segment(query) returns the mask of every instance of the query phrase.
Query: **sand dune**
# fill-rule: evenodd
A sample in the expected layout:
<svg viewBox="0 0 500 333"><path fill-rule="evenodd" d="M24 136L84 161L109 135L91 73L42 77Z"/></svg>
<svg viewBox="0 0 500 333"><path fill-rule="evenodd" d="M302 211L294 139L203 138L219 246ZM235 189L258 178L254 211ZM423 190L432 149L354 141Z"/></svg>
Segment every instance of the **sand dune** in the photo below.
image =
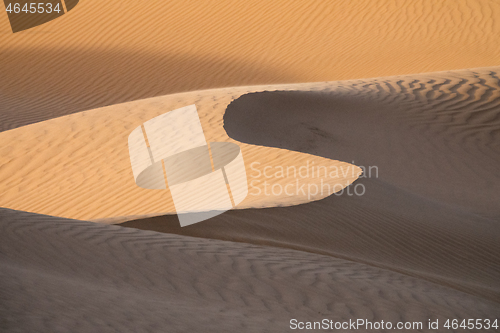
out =
<svg viewBox="0 0 500 333"><path fill-rule="evenodd" d="M7 141L17 142L17 150L4 149L3 186L2 204L8 207L43 213L51 209L52 215L91 214L100 222L118 222L144 216L173 212L168 202L168 192L143 191L133 184L126 146L127 127L131 129L165 109L195 103L200 106L200 117L208 140L220 141L229 140L228 135L241 142L250 181L254 172L248 165L253 160L272 167L302 157L297 163L339 156L344 160L364 167L377 166L378 174L357 181L367 190L364 195L335 195L313 203L286 208L233 211L197 226L180 229L175 216L128 222L126 226L194 236L292 248L367 263L440 283L493 300L500 300L498 248L499 223L498 176L495 172L500 154L498 145L500 90L496 67L479 69L384 78L295 85L245 87L185 93L132 102L89 111L5 132L0 135ZM241 208L283 206L287 197L253 196ZM285 184L296 180L292 177L268 181ZM38 186L45 186L45 197L38 197ZM85 138L81 144L74 144L74 138ZM64 163L66 156L72 156L72 163Z"/></svg>
<svg viewBox="0 0 500 333"><path fill-rule="evenodd" d="M180 229L172 217L163 217L127 222L125 226L196 236L293 248L368 263L434 281L494 300L500 301L500 258L500 223L500 179L497 171L500 154L500 87L495 68L466 71L340 82L312 91L282 91L254 93L241 96L230 104L224 117L224 126L230 136L242 142L290 149L327 157L339 156L357 165L378 167L378 175L367 173L356 182L364 185L366 192L363 196L350 195L331 196L320 201L293 207L232 211L197 226Z"/></svg>
<svg viewBox="0 0 500 333"><path fill-rule="evenodd" d="M268 92L248 94L230 103L224 116L225 128L229 136L241 142L293 150L353 162L363 166L376 165L379 170L379 180L405 191L479 215L500 219L500 189L500 178L498 171L500 158L500 67L482 69L344 82L334 88L311 92Z"/></svg>
<svg viewBox="0 0 500 333"><path fill-rule="evenodd" d="M498 66L500 25L494 20L500 15L500 2L493 0L423 0L413 1L377 0L300 1L234 0L212 1L130 1L110 0L98 2L83 1L71 12L42 26L13 35L6 19L0 20L0 50L1 56L0 79L1 131L72 113L138 99L187 91L231 86L341 80L489 66Z"/></svg>
<svg viewBox="0 0 500 333"><path fill-rule="evenodd" d="M183 332L202 328L206 332L276 332L289 330L290 319L319 320L326 318L337 321L359 318L389 321L421 321L471 318L492 318L500 315L500 305L459 291L390 271L327 256L277 248L187 237L58 218L0 209L0 240L1 282L0 325L4 331L96 332L126 331L155 332Z"/></svg>
<svg viewBox="0 0 500 333"><path fill-rule="evenodd" d="M234 98L250 91L260 91L268 86L190 92L130 102L69 115L0 133L0 141L16 143L15 148L11 145L0 146L0 203L2 207L62 217L111 223L121 222L135 218L176 213L169 190L150 190L137 187L133 177L128 147L128 137L132 130L151 118L186 105L196 104L207 142L236 142L227 136L223 128L223 117L226 107ZM337 191L353 182L361 171L357 166L344 162L287 150L244 144L240 144L251 187L250 194L237 208L285 206L321 199L329 195L327 191L315 193L297 193L291 196L282 191L272 195L266 195L268 184L284 187L297 181L293 172L280 178L267 179L263 169L270 164L299 169L309 165L339 168L338 177L320 176L304 173L297 187L325 183ZM45 195L38 195L41 187ZM256 175L255 168L261 173Z"/></svg>
<svg viewBox="0 0 500 333"><path fill-rule="evenodd" d="M3 171L0 175L0 201L3 207L62 217L114 223L132 219L175 212L169 191L145 190L137 187L133 180L127 145L128 133L145 121L173 109L192 104L197 105L207 141L240 141L250 185L255 184L260 189L250 191L250 196L237 208L268 207L298 204L327 197L328 193L286 195L283 190L280 195L263 195L265 182L283 187L296 181L297 176L265 178L263 171L264 167L338 166L347 172L335 178L313 175L299 179L302 184L350 184L357 176L353 164L378 167L389 184L409 192L445 203L466 207L471 206L470 212L498 220L498 183L490 181L498 178L496 168L498 125L496 121L500 92L495 67L483 69L372 79L303 84L244 87L191 92L141 100L78 113L0 133L0 138L6 142L16 142L16 149L9 145L0 147ZM409 145L423 151L421 163L414 163L415 151L406 149ZM247 93L286 90L290 93L261 93L262 98L254 98ZM223 118L227 108L226 120L235 114L232 127L223 128ZM470 186L480 188L481 192L462 190ZM42 186L46 195L40 198L38 191ZM410 174L420 181L408 181ZM265 96L284 96L273 100ZM261 147L268 145L287 149ZM256 173L252 165L256 165L260 173ZM282 125L273 125L279 119ZM233 110L248 108L237 113Z"/></svg>
<svg viewBox="0 0 500 333"><path fill-rule="evenodd" d="M108 1L83 1L68 14L35 29L12 34L5 15L0 26L0 331L14 332L160 332L288 332L290 320L330 320L417 321L500 317L500 131L499 2L494 0L269 1L263 0L181 1ZM144 190L134 184L127 146L128 133L147 120L174 109L196 103L206 140L237 143L242 150L251 186L248 198L237 209L198 224L180 229L169 191ZM328 193L264 194L263 182L284 187L297 181L296 174L277 177L275 167L341 167L349 171L336 178L316 173L299 179L305 185L341 184L346 191L332 195ZM271 167L271 178L263 175L264 167ZM351 194L356 188L364 190L362 195ZM356 181L360 167L365 173Z"/></svg>

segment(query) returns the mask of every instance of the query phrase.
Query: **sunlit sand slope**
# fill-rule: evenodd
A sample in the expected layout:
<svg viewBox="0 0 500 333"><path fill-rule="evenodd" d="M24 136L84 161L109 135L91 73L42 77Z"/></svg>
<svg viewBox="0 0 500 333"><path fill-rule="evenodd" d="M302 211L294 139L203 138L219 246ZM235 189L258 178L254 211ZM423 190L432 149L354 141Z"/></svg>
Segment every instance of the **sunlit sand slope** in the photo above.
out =
<svg viewBox="0 0 500 333"><path fill-rule="evenodd" d="M279 91L248 94L236 99L228 106L224 119L224 127L230 137L243 142L289 149L329 157L338 156L367 170L355 184L364 186L366 192L360 196L345 192L340 196L333 195L320 201L292 207L234 211L188 228L179 228L174 217L163 217L127 222L125 226L196 236L279 246L335 256L386 268L427 279L500 302L500 240L500 177L498 173L500 162L500 89L497 67L472 70L338 82L306 91Z"/></svg>
<svg viewBox="0 0 500 333"><path fill-rule="evenodd" d="M0 206L20 210L62 217L111 223L121 222L135 218L172 213L176 211L169 190L153 190L141 188L134 181L128 147L128 135L136 128L151 118L190 104L196 104L206 140L210 142L236 141L229 138L223 129L223 116L227 105L235 98L249 92L277 88L273 86L260 86L189 92L136 101L73 114L0 133L0 141L8 143L0 147ZM349 163L282 149L243 144L239 144L243 155L248 177L249 195L237 208L287 206L321 199L351 184L361 172L360 168ZM276 171L263 170L267 167L278 166L284 170L283 175L275 178ZM322 167L328 170L328 174L312 174L312 168ZM303 87L309 89L326 86L320 83ZM328 185L330 190L319 191L320 184ZM313 184L318 190L307 191L309 184ZM276 187L271 194L271 185ZM300 171L303 177L297 178Z"/></svg>
<svg viewBox="0 0 500 333"><path fill-rule="evenodd" d="M175 332L198 331L202 326L204 332L281 332L289 330L290 319L317 321L327 318L336 321L362 318L372 321L426 321L439 319L442 325L446 319L498 318L500 311L498 304L449 288L387 270L321 255L270 247L186 237L57 218L0 209L0 279L1 283L0 324L3 331L38 332Z"/></svg>
<svg viewBox="0 0 500 333"><path fill-rule="evenodd" d="M192 90L242 85L340 80L499 65L500 3L496 0L424 0L410 1L384 0L286 1L250 0L184 1L142 0L136 1L109 0L105 1L82 1L69 13L44 25L20 33L12 34L6 15L0 15L0 127L4 130L75 112L137 99Z"/></svg>

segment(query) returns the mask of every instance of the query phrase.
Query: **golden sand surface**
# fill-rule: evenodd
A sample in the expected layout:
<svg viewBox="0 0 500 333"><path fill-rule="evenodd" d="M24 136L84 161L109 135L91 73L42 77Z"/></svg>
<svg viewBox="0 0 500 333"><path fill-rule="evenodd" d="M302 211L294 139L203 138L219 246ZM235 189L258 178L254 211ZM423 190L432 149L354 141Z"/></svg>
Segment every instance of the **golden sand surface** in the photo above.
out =
<svg viewBox="0 0 500 333"><path fill-rule="evenodd" d="M72 11L42 26L12 34L6 16L0 15L0 309L0 331L57 332L145 331L281 332L288 329L290 319L347 321L361 318L386 322L439 320L442 326L447 319L500 318L500 197L500 57L500 2L495 0L425 0L239 1L82 0ZM126 138L133 129L157 115L195 103L207 141L235 142L241 147L249 178L262 192L248 197L238 208L192 226L180 228L168 190L145 190L134 185ZM341 168L340 177L300 177L298 181L317 186L323 181L367 188L365 195L264 195L263 182L283 186L297 182L297 176L276 177L276 167L311 165ZM373 177L351 173L377 165L379 173ZM262 173L267 166L274 172L269 179ZM419 331L437 332L425 326Z"/></svg>
<svg viewBox="0 0 500 333"><path fill-rule="evenodd" d="M133 129L154 117L180 107L196 104L207 142L236 142L228 137L223 127L223 114L228 103L244 93L266 89L263 87L200 91L178 94L125 103L69 115L0 133L0 139L4 142L16 142L15 146L7 145L1 147L0 202L3 207L43 214L76 219L121 222L134 218L176 213L169 190L151 190L138 187L132 174L128 146L128 136ZM239 143L243 154L249 186L249 195L237 208L284 206L318 200L341 190L358 178L361 168L351 164L293 151ZM311 87L321 87L314 83Z"/></svg>
<svg viewBox="0 0 500 333"><path fill-rule="evenodd" d="M12 35L7 19L0 20L0 48L1 58L0 75L1 131L30 123L76 112L128 101L186 91L246 85L327 81L376 77L498 65L500 25L495 19L500 16L500 2L493 0L426 0L404 1L393 0L280 1L241 1L237 0L197 1L172 1L150 0L130 1L111 0L107 1L82 1L69 13L44 25Z"/></svg>

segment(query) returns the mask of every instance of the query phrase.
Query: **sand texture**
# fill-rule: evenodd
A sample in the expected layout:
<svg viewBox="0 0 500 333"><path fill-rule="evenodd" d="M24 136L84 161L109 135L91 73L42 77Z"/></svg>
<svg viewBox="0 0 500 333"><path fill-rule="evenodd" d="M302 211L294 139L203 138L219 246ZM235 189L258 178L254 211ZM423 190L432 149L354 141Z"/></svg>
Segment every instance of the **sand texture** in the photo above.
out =
<svg viewBox="0 0 500 333"><path fill-rule="evenodd" d="M13 34L5 16L0 22L0 332L289 332L292 317L302 321L363 319L388 322L441 320L439 331L424 326L421 332L451 332L441 326L446 319L500 319L500 6L499 0L256 1L127 1L82 1L70 12L40 27ZM197 224L181 228L169 190L148 190L135 185L127 141L132 130L163 113L195 103L206 142L232 142L240 147L248 177L249 195L237 208ZM355 332L395 332L395 330L359 330ZM282 174L288 167L300 172ZM283 191L289 185L293 196Z"/></svg>
<svg viewBox="0 0 500 333"><path fill-rule="evenodd" d="M314 294L329 295L323 291L304 291L302 286L286 287L278 298L279 310L257 315L262 322L252 320L252 310L240 310L246 316L220 326L230 331L231 325L244 325L250 330L284 324L282 316L291 317L288 307L298 306L297 315L319 302L318 316L339 316L339 303L354 318L366 312L375 317L428 318L451 311L456 316L472 316L471 310L497 314L500 295L499 227L498 194L499 120L500 90L496 67L479 69L326 83L226 89L186 93L133 102L80 113L5 132L1 136L17 135L31 139L39 135L57 140L58 136L47 130L53 123L72 124L65 128L93 127L78 119L112 118L106 124L130 118L139 123L160 111L153 106L197 103L205 131L216 137L225 133L240 143L250 157L260 149L327 159L336 156L360 166L378 165L379 175L366 173L355 182L365 185L366 193L362 196L342 194L291 207L253 208L234 210L190 227L180 228L175 214L125 222L123 226L152 230L170 234L144 233L156 239L188 239L194 243L220 244L225 250L213 250L214 260L225 262L226 250L233 256L233 247L255 246L249 251L286 251L296 266L296 254L329 260L325 267L309 268L321 276L338 265L347 265L353 277L366 269L391 275L390 286L373 286L373 275L359 277L376 296L368 302L373 306L349 305L354 296L329 275L324 282L309 282L327 288L340 288L342 294L318 301ZM42 228L36 221L40 219L49 226L57 221L53 230L63 242L65 229L72 230L74 223L85 232L93 233L91 224L6 210L2 222L15 227L17 221ZM97 233L109 233L102 242L108 255L115 239L123 251L123 233L142 250L130 256L143 265L140 255L150 256L147 246L161 246L138 231L110 227ZM404 308L391 298L384 306L378 303L388 289L398 298L405 294L395 283L401 279L411 282L415 300L404 299ZM188 325L180 314L172 317L155 316L156 320L145 320L146 330L150 324ZM169 266L176 260L161 258L167 262L155 273L139 273L167 278L175 270ZM444 301L442 308L420 304L426 292ZM263 276L258 269L244 273L242 279L252 278L263 284ZM456 299L465 299L469 302L463 315L449 306L460 304ZM33 175L18 164L9 180L14 182L16 174ZM226 112L203 111L206 104L222 105ZM150 282L133 281L134 288L158 288ZM82 245L82 255L91 258L94 245ZM296 296L299 290L312 300L282 301ZM271 206L280 205L277 197L260 196ZM62 252L58 255L72 261L76 251ZM220 316L233 307L225 308L226 297L220 296L224 301L218 311ZM130 168L125 150L121 163L123 170ZM28 231L25 242L39 242L29 237L43 237ZM98 148L85 151L84 156L98 156ZM71 302L73 298L62 293L55 298ZM273 166L281 161L273 157L264 163ZM55 165L51 168L63 173L72 168L59 168ZM257 314L269 305L256 306ZM358 299L367 302L367 294L361 294ZM18 188L28 191L30 182ZM191 280L190 273L183 271L184 278ZM25 204L36 204L37 200L25 200ZM89 235L81 237L92 242L94 237ZM229 292L225 285L217 293ZM238 274L228 273L231 278L239 279ZM49 158L39 165L51 165ZM197 279L206 274L197 270ZM35 293L40 301L46 297ZM267 267L267 260L259 263ZM445 288L439 292L431 288ZM188 310L194 308L183 303Z"/></svg>
<svg viewBox="0 0 500 333"><path fill-rule="evenodd" d="M362 318L373 320L418 320L479 317L499 317L500 304L443 286L384 269L322 255L271 247L173 235L64 219L2 209L0 213L0 251L2 255L0 321L3 331L98 332L186 332L203 328L203 332L286 332L291 318L312 320Z"/></svg>
<svg viewBox="0 0 500 333"><path fill-rule="evenodd" d="M169 190L151 190L138 187L133 178L128 146L128 137L132 130L152 118L178 108L193 104L197 106L205 137L208 142L237 142L228 137L223 127L223 118L226 107L231 101L245 93L274 87L252 87L190 92L147 99L77 113L0 133L0 141L16 143L15 147L11 145L0 147L0 163L3 169L0 175L0 202L3 207L61 217L115 223L141 217L176 213ZM332 190L339 191L356 179L362 170L353 164L289 150L240 143L251 187L250 195L236 208L266 207L292 205L320 199L330 195L327 190L315 194L295 191L289 187L288 193L297 194L291 196L282 191L275 190L273 195L267 187L277 184L283 188L300 180L298 188L312 184L328 184ZM274 175L277 171L264 173L265 166L295 167L296 173L291 169L281 177L268 179L265 175ZM328 175L303 171L300 179L295 178L301 167L312 170L312 166L328 168ZM325 84L311 84L312 88L326 86ZM338 173L330 176L330 170L336 169ZM40 196L39 191L42 186L45 194Z"/></svg>
<svg viewBox="0 0 500 333"><path fill-rule="evenodd" d="M0 20L0 51L1 55L0 78L1 130L9 129L71 113L138 99L192 90L247 85L326 81L397 75L489 66L498 66L500 25L497 20L500 14L500 2L493 0L424 0L404 1L392 0L278 1L258 0L244 1L236 0L186 1L140 0L134 1L108 0L97 3L82 0L75 9L59 18L35 29L13 35L6 19Z"/></svg>

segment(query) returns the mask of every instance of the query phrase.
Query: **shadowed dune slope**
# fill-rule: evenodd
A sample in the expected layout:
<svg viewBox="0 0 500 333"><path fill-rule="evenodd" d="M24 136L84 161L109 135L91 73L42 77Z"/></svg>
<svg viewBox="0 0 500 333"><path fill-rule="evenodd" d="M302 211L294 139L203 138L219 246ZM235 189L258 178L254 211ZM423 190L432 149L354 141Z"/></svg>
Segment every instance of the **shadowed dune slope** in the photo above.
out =
<svg viewBox="0 0 500 333"><path fill-rule="evenodd" d="M339 156L344 160L366 168L365 177L354 183L364 185L365 195L350 195L346 191L340 196L334 195L319 201L293 207L232 211L197 225L179 229L175 217L162 217L126 222L125 226L196 236L279 246L326 254L366 263L421 277L500 302L500 227L498 166L500 162L500 88L496 70L492 68L424 75L338 82L327 89L312 91L263 92L244 95L229 104L224 119L224 126L229 136L242 142L284 148L328 157ZM367 166L378 166L378 177L372 169L371 177Z"/></svg>
<svg viewBox="0 0 500 333"><path fill-rule="evenodd" d="M361 166L376 166L378 170L378 179L399 189L427 198L436 202L451 205L457 209L500 220L500 175L497 170L500 163L500 80L497 68L482 69L355 81L350 81L331 91L302 92L298 91L253 93L242 96L229 105L224 116L224 127L229 136L236 140L247 143L282 148L352 162ZM377 176L376 169L372 169L372 177Z"/></svg>
<svg viewBox="0 0 500 333"><path fill-rule="evenodd" d="M36 28L13 34L6 15L0 15L0 130L9 129L71 113L138 99L185 91L241 85L272 84L340 80L499 65L500 45L498 41L500 26L496 20L500 15L500 3L496 0L421 0L409 1L387 0L332 0L328 1L306 0L298 1L236 0L188 1L139 0L135 1L108 0L104 1L82 1L70 12L57 19Z"/></svg>
<svg viewBox="0 0 500 333"><path fill-rule="evenodd" d="M418 321L475 318L497 318L500 314L500 306L495 303L439 285L390 271L327 256L278 248L187 237L58 218L4 209L0 209L0 298L0 327L3 331L98 332L184 332L203 328L204 332L276 332L289 330L289 319L319 321L326 318L336 321L363 318L373 321Z"/></svg>

